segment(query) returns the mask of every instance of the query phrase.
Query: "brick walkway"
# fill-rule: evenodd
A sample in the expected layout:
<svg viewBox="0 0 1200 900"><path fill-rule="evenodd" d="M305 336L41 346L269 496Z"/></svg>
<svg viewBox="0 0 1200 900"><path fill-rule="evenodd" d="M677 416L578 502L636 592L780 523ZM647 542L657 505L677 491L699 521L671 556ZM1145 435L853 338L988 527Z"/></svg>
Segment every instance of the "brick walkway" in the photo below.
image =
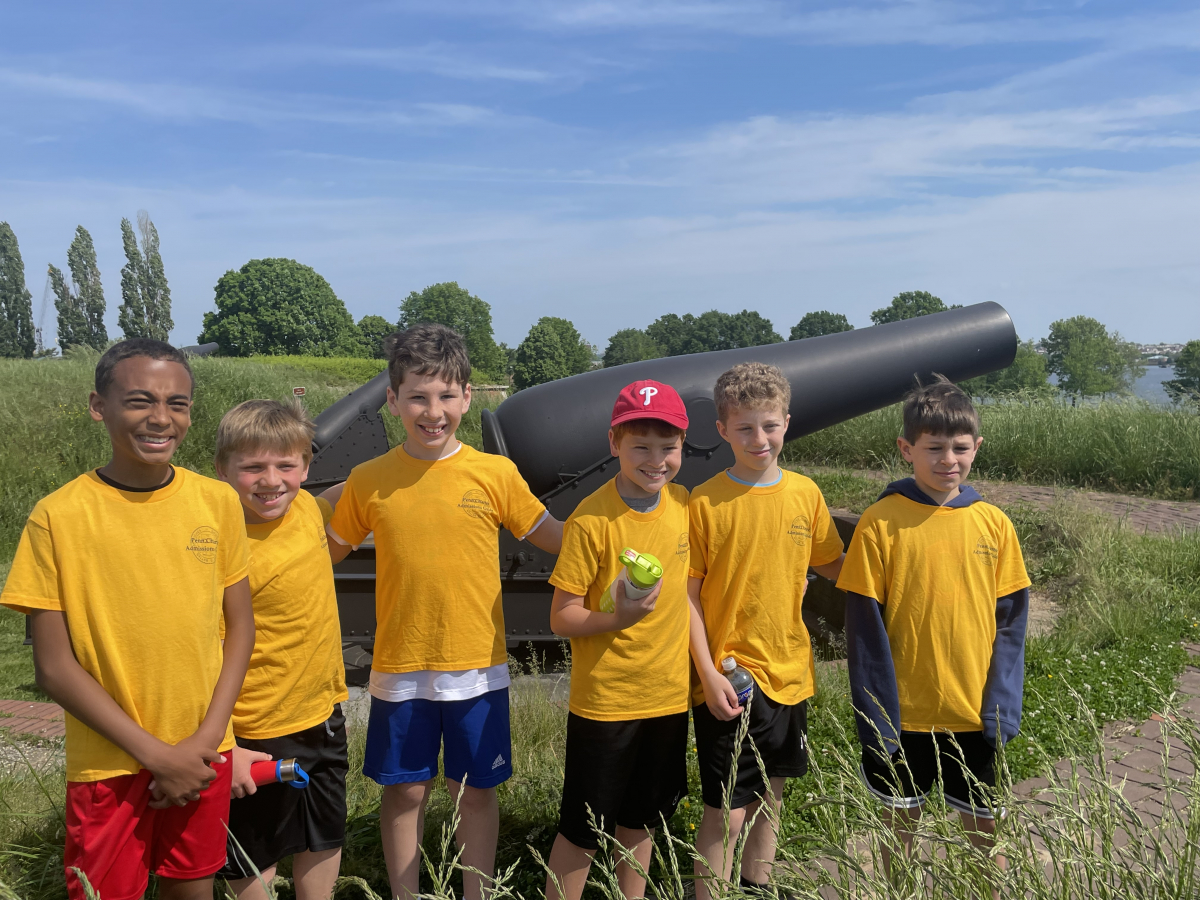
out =
<svg viewBox="0 0 1200 900"><path fill-rule="evenodd" d="M19 734L40 737L63 737L65 732L64 712L57 704L16 700L0 700L0 728Z"/></svg>

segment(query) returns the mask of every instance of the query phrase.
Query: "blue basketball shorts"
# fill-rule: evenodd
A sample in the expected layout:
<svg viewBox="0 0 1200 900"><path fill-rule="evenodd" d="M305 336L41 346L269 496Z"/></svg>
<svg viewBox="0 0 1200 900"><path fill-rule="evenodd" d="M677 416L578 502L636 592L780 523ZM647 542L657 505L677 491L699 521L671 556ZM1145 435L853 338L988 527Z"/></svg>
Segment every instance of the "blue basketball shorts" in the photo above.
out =
<svg viewBox="0 0 1200 900"><path fill-rule="evenodd" d="M418 699L396 702L386 701L372 696L363 769L365 775L381 785L429 781L437 775L439 751L444 747L443 768L446 778L477 788L491 788L512 776L509 693L506 687L470 699L449 701Z"/></svg>

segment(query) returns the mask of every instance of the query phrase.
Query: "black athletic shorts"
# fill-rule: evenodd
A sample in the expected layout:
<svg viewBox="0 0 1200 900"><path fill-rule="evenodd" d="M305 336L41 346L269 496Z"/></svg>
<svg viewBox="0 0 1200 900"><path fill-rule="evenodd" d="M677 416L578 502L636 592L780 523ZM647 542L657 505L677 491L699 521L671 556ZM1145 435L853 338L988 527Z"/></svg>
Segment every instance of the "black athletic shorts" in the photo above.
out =
<svg viewBox="0 0 1200 900"><path fill-rule="evenodd" d="M897 809L922 807L928 794L938 782L940 769L942 789L947 805L960 812L982 819L992 819L999 810L995 810L994 789L996 785L995 750L981 732L931 733L901 732L901 749L892 754L893 773L876 752L864 750L862 758L862 775L869 789L883 803Z"/></svg>
<svg viewBox="0 0 1200 900"><path fill-rule="evenodd" d="M806 700L790 706L771 700L761 689L755 689L749 708L749 728L738 755L737 776L729 802L730 809L740 809L766 796L767 787L754 753L755 746L764 763L767 777L802 777L808 770ZM723 808L725 793L728 789L736 735L741 723L741 716L726 722L713 717L706 704L701 703L692 710L704 804L715 809Z"/></svg>
<svg viewBox="0 0 1200 900"><path fill-rule="evenodd" d="M688 712L652 718L617 721L592 720L570 713L568 717L564 784L558 832L579 848L596 850L600 844L589 820L589 809L604 832L612 836L617 826L634 829L659 827L662 818L669 819L687 792L686 760L688 725Z"/></svg>
<svg viewBox="0 0 1200 900"><path fill-rule="evenodd" d="M261 740L237 738L239 748L270 753L275 760L295 758L311 779L307 788L297 789L283 782L259 786L255 794L231 800L226 866L217 874L228 879L254 876L248 860L261 871L289 856L304 851L321 851L341 847L344 841L346 813L347 738L341 705L337 703L328 721L293 734Z"/></svg>

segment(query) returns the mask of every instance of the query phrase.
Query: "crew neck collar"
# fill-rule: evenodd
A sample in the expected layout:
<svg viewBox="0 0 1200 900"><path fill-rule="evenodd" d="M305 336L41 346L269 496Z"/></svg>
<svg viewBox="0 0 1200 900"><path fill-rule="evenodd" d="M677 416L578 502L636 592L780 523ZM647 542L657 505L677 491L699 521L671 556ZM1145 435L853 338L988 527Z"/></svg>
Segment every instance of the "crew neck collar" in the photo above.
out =
<svg viewBox="0 0 1200 900"><path fill-rule="evenodd" d="M412 456L405 448L403 443L396 448L400 459L406 463L422 467L442 466L454 464L467 453L463 452L467 445L460 440L459 445L452 453L434 460L425 460Z"/></svg>
<svg viewBox="0 0 1200 900"><path fill-rule="evenodd" d="M172 476L165 484L152 489L136 488L123 485L100 473L99 468L88 471L87 475L97 487L111 498L133 502L157 502L175 495L181 488L187 476L183 468L171 466Z"/></svg>
<svg viewBox="0 0 1200 900"><path fill-rule="evenodd" d="M764 483L760 482L756 483L747 481L739 478L733 474L731 468L725 469L725 474L735 483L752 489L761 488L769 488L779 486L784 481L784 470L780 467L778 476L775 480L768 483Z"/></svg>

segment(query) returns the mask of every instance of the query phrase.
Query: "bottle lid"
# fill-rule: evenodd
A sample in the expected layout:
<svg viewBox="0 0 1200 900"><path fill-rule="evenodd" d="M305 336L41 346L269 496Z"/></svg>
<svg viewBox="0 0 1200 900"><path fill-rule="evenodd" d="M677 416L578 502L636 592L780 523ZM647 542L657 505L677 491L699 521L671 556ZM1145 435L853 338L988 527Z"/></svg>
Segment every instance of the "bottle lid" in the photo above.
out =
<svg viewBox="0 0 1200 900"><path fill-rule="evenodd" d="M647 554L640 554L630 548L626 548L621 551L620 561L626 568L630 579L637 587L645 589L653 586L662 578L663 570L660 561L654 556Z"/></svg>
<svg viewBox="0 0 1200 900"><path fill-rule="evenodd" d="M733 672L737 665L735 659L732 657L728 657L722 660L722 670L727 673Z"/></svg>

